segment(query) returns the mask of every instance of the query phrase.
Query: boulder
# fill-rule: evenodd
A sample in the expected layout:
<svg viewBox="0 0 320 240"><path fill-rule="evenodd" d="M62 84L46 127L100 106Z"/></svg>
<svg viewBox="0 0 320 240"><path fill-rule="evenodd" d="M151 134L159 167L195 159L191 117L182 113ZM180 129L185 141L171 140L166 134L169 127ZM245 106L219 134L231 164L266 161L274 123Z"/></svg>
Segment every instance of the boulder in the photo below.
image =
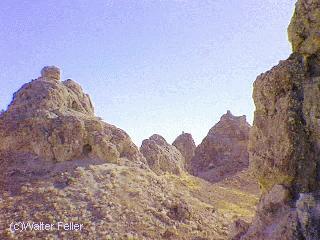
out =
<svg viewBox="0 0 320 240"><path fill-rule="evenodd" d="M192 158L194 155L195 150L196 146L192 136L190 133L184 133L184 132L176 138L172 144L174 146L180 151L185 160L185 168L188 169Z"/></svg>
<svg viewBox="0 0 320 240"><path fill-rule="evenodd" d="M141 148L140 146L140 151L146 159L149 166L156 174L160 175L166 173L170 173L179 175L183 172L184 168L184 159L182 155L177 148L167 143L165 139L161 136L157 134L153 134L149 139L145 139L142 143Z"/></svg>
<svg viewBox="0 0 320 240"><path fill-rule="evenodd" d="M41 71L41 77L44 78L55 80L59 81L60 79L60 69L58 67L54 66L48 66L44 67Z"/></svg>

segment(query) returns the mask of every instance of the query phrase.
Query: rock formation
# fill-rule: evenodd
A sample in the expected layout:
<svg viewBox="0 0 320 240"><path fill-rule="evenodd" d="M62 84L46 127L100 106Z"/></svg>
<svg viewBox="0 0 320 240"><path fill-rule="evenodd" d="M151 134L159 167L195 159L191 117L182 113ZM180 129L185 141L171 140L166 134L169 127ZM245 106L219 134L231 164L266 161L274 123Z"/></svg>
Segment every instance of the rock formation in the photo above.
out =
<svg viewBox="0 0 320 240"><path fill-rule="evenodd" d="M153 134L149 139L145 139L142 143L141 148L140 146L140 151L146 159L149 166L154 172L160 175L167 172L180 175L184 169L184 159L181 153L173 146L167 143L165 139L161 136L157 134Z"/></svg>
<svg viewBox="0 0 320 240"><path fill-rule="evenodd" d="M211 182L215 182L232 175L248 167L249 162L247 148L250 126L246 121L246 117L244 116L237 117L232 115L229 110L227 113L223 115L218 123L212 128L199 146L195 150L195 154L191 161L191 170L194 175L205 179Z"/></svg>
<svg viewBox="0 0 320 240"><path fill-rule="evenodd" d="M60 70L55 67L44 67L41 72L41 77L27 84L23 85L19 91L15 93L13 99L5 113L1 115L0 122L0 152L28 153L39 157L48 162L60 162L87 157L94 159L99 159L109 162L118 162L122 158L126 158L134 162L144 161L136 146L131 141L129 137L124 131L109 124L103 122L98 118L94 116L94 110L90 99L88 95L84 94L80 86L72 80L60 81Z"/></svg>
<svg viewBox="0 0 320 240"><path fill-rule="evenodd" d="M320 203L319 199L320 129L319 121L320 117L320 73L319 69L320 45L320 2L313 0L299 0L296 5L296 9L288 30L293 52L287 60L281 62L271 70L259 76L255 82L253 96L256 107L253 126L250 136L249 147L251 168L258 178L262 189L264 193L257 208L256 217L246 233L242 235L241 239L263 239L267 240L300 239L316 240L320 238Z"/></svg>
<svg viewBox="0 0 320 240"><path fill-rule="evenodd" d="M148 166L145 159L124 131L102 121L95 116L89 96L83 93L80 86L71 80L60 81L60 70L55 67L45 67L40 78L26 84L16 93L7 111L0 115L0 239L141 239L170 239L174 240L191 239L225 239L228 234L228 227L237 216L249 222L254 212L254 205L257 200L257 195L243 188L236 179L231 179L223 185L214 185L183 172L183 158L180 152L157 134L145 141L142 149L147 157L149 165L156 171L177 173L182 175L168 174L156 175ZM28 224L54 224L51 230L34 230L28 229L21 231L21 222ZM83 224L83 230L77 231L58 229L58 222L65 224L72 223ZM11 223L17 223L18 230L14 232Z"/></svg>
<svg viewBox="0 0 320 240"><path fill-rule="evenodd" d="M180 151L185 160L185 168L188 169L189 169L190 164L191 160L194 155L195 150L196 146L192 136L190 133L183 133L177 137L172 144L174 146Z"/></svg>
<svg viewBox="0 0 320 240"><path fill-rule="evenodd" d="M296 4L296 8L290 24L288 28L288 38L292 45L293 52L301 54L307 58L313 57L317 57L320 50L320 38L319 34L320 22L320 6L319 1L315 0L299 0Z"/></svg>

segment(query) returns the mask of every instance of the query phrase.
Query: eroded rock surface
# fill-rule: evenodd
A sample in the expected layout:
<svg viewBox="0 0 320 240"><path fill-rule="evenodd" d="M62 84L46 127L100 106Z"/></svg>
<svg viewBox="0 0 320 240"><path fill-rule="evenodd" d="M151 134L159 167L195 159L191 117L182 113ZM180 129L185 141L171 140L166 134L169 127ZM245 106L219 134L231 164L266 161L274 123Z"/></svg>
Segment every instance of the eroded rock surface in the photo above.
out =
<svg viewBox="0 0 320 240"><path fill-rule="evenodd" d="M308 191L315 187L317 156L317 130L318 126L317 122L318 102L313 100L319 95L316 79L309 78L304 68L301 55L297 54L293 54L288 60L282 61L275 67L271 70L259 76L254 84L254 91L253 95L256 108L249 144L250 159L253 169L255 169L261 185L264 190L270 190L274 184L296 185L295 189L298 191Z"/></svg>
<svg viewBox="0 0 320 240"><path fill-rule="evenodd" d="M60 81L60 70L56 67L46 67L40 72L42 76L22 86L20 90L14 94L13 100L8 107L7 111L1 115L0 122L0 153L9 152L33 154L48 162L61 162L74 159L85 158L99 159L109 162L118 162L122 158L126 158L134 162L143 162L144 159L130 139L128 135L122 130L112 125L103 122L98 118L94 116L94 110L89 96L83 92L82 87L72 80Z"/></svg>
<svg viewBox="0 0 320 240"><path fill-rule="evenodd" d="M290 41L292 45L293 52L297 52L302 54L308 57L314 54L318 54L320 49L320 36L319 32L320 26L320 4L318 0L299 0L296 4L296 8L290 24L288 28L288 36Z"/></svg>
<svg viewBox="0 0 320 240"><path fill-rule="evenodd" d="M209 184L183 172L184 159L180 152L158 135L153 136L145 143L150 166L164 174L158 175L149 168L145 159L124 131L102 121L94 115L94 111L89 96L84 94L80 86L72 80L60 81L60 70L55 67L45 67L41 77L26 84L17 92L7 110L0 114L0 239L157 239L210 239L224 239L228 231L227 227L236 216L240 216L248 220L252 217L253 209L251 205L242 204L248 200L256 203L257 196L242 189L235 191ZM14 232L10 230L10 223L20 221L54 224L52 231L38 231L30 230ZM83 225L83 231L64 231L57 229L57 222L75 222ZM244 201L235 201L235 196L240 190ZM238 207L241 211L230 210L229 205ZM155 164L150 164L150 159L155 159Z"/></svg>
<svg viewBox="0 0 320 240"><path fill-rule="evenodd" d="M320 108L319 99L320 95L319 54L320 45L319 36L320 27L319 22L319 1L307 0L299 0L296 5L296 9L288 30L294 53L286 60L281 62L269 71L259 76L255 82L253 96L256 108L252 130L250 136L249 147L251 168L259 180L263 193L257 208L257 212L252 224L240 239L245 240L282 240L286 239L295 240L302 239L313 240L320 239L319 213L320 205L319 197L320 127Z"/></svg>
<svg viewBox="0 0 320 240"><path fill-rule="evenodd" d="M162 174L167 172L169 173L178 174L178 175L182 173L184 169L184 159L182 155L179 150L175 147L167 143L165 139L161 136L157 134L153 134L149 139L145 139L142 143L140 150L143 155L146 159L149 166L154 172L158 174Z"/></svg>
<svg viewBox="0 0 320 240"><path fill-rule="evenodd" d="M195 155L191 161L191 170L194 175L205 179L212 182L215 182L232 175L248 167L249 161L247 148L250 126L246 121L246 117L244 116L237 117L232 115L229 110L227 113L223 115L218 123L212 128L199 146L195 150Z"/></svg>
<svg viewBox="0 0 320 240"><path fill-rule="evenodd" d="M183 171L184 159L177 148L169 144L158 134L145 141L145 148L150 165L155 171L159 170L159 175L150 169L144 158L124 131L106 123L95 117L89 96L83 93L80 86L71 80L60 81L60 70L55 67L47 67L43 69L41 77L23 86L15 95L7 111L0 115L0 181L0 239L147 239L170 239L175 240L194 239L226 239L228 235L228 227L234 219L239 217L247 222L253 217L254 207L258 199L258 194L255 190L256 186L250 186L247 175L240 175L215 185L190 175ZM56 227L49 231L25 231L11 232L10 227L11 222L42 222L57 225L58 222L75 222L83 225L83 231L60 231Z"/></svg>
<svg viewBox="0 0 320 240"><path fill-rule="evenodd" d="M185 160L185 168L188 169L189 169L191 160L194 155L196 147L196 145L191 134L189 133L183 133L177 137L172 144L174 146L180 151Z"/></svg>

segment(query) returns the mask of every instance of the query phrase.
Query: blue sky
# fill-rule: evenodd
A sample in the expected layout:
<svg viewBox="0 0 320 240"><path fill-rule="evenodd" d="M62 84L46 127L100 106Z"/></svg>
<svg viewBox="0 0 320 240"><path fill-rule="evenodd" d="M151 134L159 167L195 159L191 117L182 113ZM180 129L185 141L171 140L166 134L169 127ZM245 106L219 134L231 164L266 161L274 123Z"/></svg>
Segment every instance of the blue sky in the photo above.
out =
<svg viewBox="0 0 320 240"><path fill-rule="evenodd" d="M277 64L279 60L287 58L291 51L286 30L294 9L295 0L126 0L45 0L0 0L0 108L5 109L11 100L12 94L20 88L22 84L38 77L43 66L54 65L61 67L63 80L69 78L76 80L91 97L94 103L97 115L106 121L123 129L128 133L137 145L154 133L162 134L170 144L182 131L191 132L198 144L209 130L229 108L236 115L246 115L249 122L253 120L254 105L252 99L252 85L257 76Z"/></svg>

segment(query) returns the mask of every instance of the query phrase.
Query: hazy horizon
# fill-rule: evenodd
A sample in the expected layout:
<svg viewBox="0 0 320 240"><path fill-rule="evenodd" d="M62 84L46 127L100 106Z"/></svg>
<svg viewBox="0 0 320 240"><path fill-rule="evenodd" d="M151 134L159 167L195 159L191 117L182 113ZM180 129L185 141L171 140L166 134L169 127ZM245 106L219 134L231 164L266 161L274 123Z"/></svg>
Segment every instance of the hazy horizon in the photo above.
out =
<svg viewBox="0 0 320 240"><path fill-rule="evenodd" d="M94 0L90 1L76 0L59 2L51 0L41 1L2 0L0 4L0 31L3 36L0 40L1 63L0 82L0 109L5 109L10 102L13 94L25 83L38 77L43 66L55 65L61 68L63 80L70 78L78 82L90 96L95 106L96 115L102 117L105 121L125 130L139 147L143 139L145 139L156 133L161 134L170 144L182 131L191 133L198 145L212 127L228 109L235 115L247 115L248 123L252 123L254 107L252 99L252 84L259 74L266 71L278 63L279 59L286 59L292 51L287 39L286 29L292 15L295 1L257 0L238 1L182 0L164 0L116 1Z"/></svg>

